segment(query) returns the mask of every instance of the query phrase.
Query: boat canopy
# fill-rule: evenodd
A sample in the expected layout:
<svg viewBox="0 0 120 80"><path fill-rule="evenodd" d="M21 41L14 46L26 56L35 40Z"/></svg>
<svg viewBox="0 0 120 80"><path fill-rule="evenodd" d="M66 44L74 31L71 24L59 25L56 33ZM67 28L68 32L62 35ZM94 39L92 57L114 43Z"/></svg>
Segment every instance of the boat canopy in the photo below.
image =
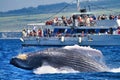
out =
<svg viewBox="0 0 120 80"><path fill-rule="evenodd" d="M119 26L119 22L118 24L117 20L97 20L96 22L96 26L102 27L100 26L109 27L113 27L111 28L118 27Z"/></svg>
<svg viewBox="0 0 120 80"><path fill-rule="evenodd" d="M26 24L29 26L45 26L45 23L32 23L30 24Z"/></svg>

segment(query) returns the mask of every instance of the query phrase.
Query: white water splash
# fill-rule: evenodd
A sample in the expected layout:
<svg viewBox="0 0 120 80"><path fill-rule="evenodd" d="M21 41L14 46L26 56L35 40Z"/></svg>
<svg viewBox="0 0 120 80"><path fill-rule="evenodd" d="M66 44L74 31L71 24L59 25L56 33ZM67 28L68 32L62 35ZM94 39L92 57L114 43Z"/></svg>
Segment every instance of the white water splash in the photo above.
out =
<svg viewBox="0 0 120 80"><path fill-rule="evenodd" d="M43 66L41 67L40 67L34 70L33 73L38 74L48 74L61 73L78 73L80 71L76 71L70 68L66 67L61 68L59 69L49 66Z"/></svg>
<svg viewBox="0 0 120 80"><path fill-rule="evenodd" d="M49 74L62 73L79 73L79 71L76 71L71 68L65 67L59 69L52 67L48 65L49 66L43 66L38 68L33 71L33 73L38 74ZM112 69L111 69L107 72L120 73L120 68L114 68Z"/></svg>
<svg viewBox="0 0 120 80"><path fill-rule="evenodd" d="M83 46L75 45L73 46L66 46L62 48L67 49L80 49L87 50L85 49L90 50L92 50L100 52L102 52L96 49L94 49L89 46Z"/></svg>
<svg viewBox="0 0 120 80"><path fill-rule="evenodd" d="M71 50L76 52L77 50L77 53L83 54L83 55L91 57L91 58L96 60L97 61L101 63L103 60L103 55L101 51L97 49L91 48L89 45L88 47L84 46L75 45L73 46L66 46L62 48L64 49Z"/></svg>
<svg viewBox="0 0 120 80"><path fill-rule="evenodd" d="M111 71L109 72L120 73L120 67L118 68L114 68L110 70Z"/></svg>

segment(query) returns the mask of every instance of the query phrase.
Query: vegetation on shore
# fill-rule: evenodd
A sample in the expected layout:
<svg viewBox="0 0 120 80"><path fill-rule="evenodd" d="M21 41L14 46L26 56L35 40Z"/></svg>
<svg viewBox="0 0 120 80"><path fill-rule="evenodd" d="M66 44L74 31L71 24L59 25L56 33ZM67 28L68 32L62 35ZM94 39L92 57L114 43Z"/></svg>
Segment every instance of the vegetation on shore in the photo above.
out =
<svg viewBox="0 0 120 80"><path fill-rule="evenodd" d="M24 28L26 28L27 24L33 23L37 23L44 22L47 20L51 19L57 16L57 17L61 17L63 14L63 16L67 16L67 17L72 15L73 12L76 11L76 6L75 4L59 3L61 4L57 4L45 6L39 6L36 8L29 8L11 11L6 12L4 13L5 12L0 12L0 32L11 31L15 31L13 32L20 31ZM117 6L118 8L117 3L115 6L113 3L114 7L111 6L113 5L110 5L106 6L111 8L106 10L104 9L100 9L96 7L97 8L92 10L92 11L94 10L93 14L98 15L106 14L111 15L109 14L118 15L120 11L119 7L118 9ZM71 7L69 8L64 9L63 5L64 6L66 5ZM105 4L105 1L104 4L102 3L100 3L96 2L96 5L99 4L104 5ZM44 12L39 12L39 11L43 11ZM62 11L60 14L61 9ZM54 10L52 9L55 8ZM65 10L62 10L63 9Z"/></svg>
<svg viewBox="0 0 120 80"><path fill-rule="evenodd" d="M47 20L52 19L52 18L57 16L60 17L63 15L66 16L71 16L73 12L67 12L63 13L56 14L56 13L45 14L41 14L27 15L18 16L14 16L0 17L0 32L3 32L8 31L6 32L11 31L16 31L14 32L18 31L21 31L22 29L27 27L27 24L34 23L38 23L45 22ZM100 15L105 14L109 14L107 15L112 14L114 14L114 12L106 11L96 11L92 13L96 14L94 15L98 15L102 14ZM118 9L117 9L113 11L118 11Z"/></svg>

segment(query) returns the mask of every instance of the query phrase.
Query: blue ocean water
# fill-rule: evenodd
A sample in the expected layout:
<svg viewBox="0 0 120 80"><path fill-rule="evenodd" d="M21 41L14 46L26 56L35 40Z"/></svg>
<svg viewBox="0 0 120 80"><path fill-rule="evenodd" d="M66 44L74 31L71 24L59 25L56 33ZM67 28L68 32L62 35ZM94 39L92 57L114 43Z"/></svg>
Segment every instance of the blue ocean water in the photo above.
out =
<svg viewBox="0 0 120 80"><path fill-rule="evenodd" d="M111 46L95 47L91 47L99 50L103 53L104 57L104 62L105 60L106 64L111 70L110 72L90 72L92 73L81 72L71 73L73 72L63 73L49 73L49 70L48 73L42 74L38 74L33 70L30 71L21 69L13 66L14 65L9 64L10 59L15 56L21 53L37 51L38 50L42 50L50 47L44 46L37 47L33 46L27 47L22 47L21 44L20 40L16 39L1 39L0 42L0 80L120 80L120 46ZM39 72L38 70L37 72Z"/></svg>

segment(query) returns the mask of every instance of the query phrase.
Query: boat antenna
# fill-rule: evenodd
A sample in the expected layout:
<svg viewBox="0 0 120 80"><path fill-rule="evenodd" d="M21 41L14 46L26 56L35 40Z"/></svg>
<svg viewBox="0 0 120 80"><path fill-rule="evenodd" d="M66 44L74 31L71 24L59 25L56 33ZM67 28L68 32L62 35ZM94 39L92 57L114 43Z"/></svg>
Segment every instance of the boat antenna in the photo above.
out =
<svg viewBox="0 0 120 80"><path fill-rule="evenodd" d="M89 3L88 6L88 10L91 11L91 7ZM89 0L85 1L88 3L91 1Z"/></svg>
<svg viewBox="0 0 120 80"><path fill-rule="evenodd" d="M89 11L91 11L91 6L89 4L88 7Z"/></svg>
<svg viewBox="0 0 120 80"><path fill-rule="evenodd" d="M76 0L77 4L77 11L80 11L80 0Z"/></svg>

